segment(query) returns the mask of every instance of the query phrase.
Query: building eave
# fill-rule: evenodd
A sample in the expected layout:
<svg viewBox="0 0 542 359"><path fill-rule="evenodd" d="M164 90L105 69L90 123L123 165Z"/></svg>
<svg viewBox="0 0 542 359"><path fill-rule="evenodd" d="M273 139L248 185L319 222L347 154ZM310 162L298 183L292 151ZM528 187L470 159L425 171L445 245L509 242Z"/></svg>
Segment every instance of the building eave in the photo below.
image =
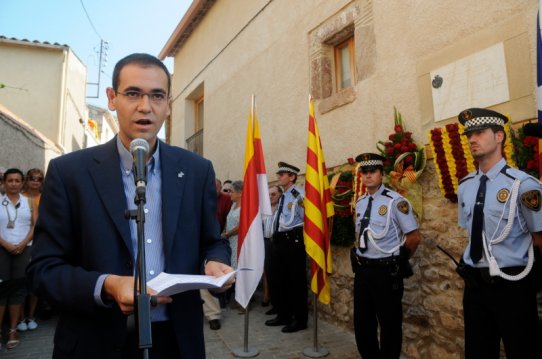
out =
<svg viewBox="0 0 542 359"><path fill-rule="evenodd" d="M158 57L162 60L169 56L173 57L184 44L202 20L207 13L217 0L194 0L168 40L159 54Z"/></svg>

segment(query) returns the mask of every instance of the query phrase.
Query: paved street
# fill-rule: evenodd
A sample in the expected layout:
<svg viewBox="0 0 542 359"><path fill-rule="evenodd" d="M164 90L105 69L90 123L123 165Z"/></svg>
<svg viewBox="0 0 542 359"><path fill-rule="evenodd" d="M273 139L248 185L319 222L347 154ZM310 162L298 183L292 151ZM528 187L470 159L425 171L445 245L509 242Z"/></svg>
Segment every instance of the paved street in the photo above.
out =
<svg viewBox="0 0 542 359"><path fill-rule="evenodd" d="M260 354L255 358L268 359L288 359L307 358L303 353L305 348L313 349L313 324L312 317L309 321L309 329L295 333L287 334L281 332L281 327L268 327L264 325L264 321L273 317L264 314L269 307L264 308L259 305L260 301L256 301L249 313L249 324L248 347L258 350ZM210 330L207 323L205 326L205 335L207 354L207 359L223 359L236 358L231 351L238 349L243 351L243 342L245 316L236 309L227 308L223 310L222 329L215 331ZM56 319L51 319L47 321L39 321L39 328L31 332L20 333L21 344L15 349L8 352L5 348L5 337L0 352L0 359L43 359L51 357L52 349L52 338ZM353 333L336 327L319 319L318 326L318 341L320 345L328 350L329 354L326 358L348 359L359 358L357 352Z"/></svg>

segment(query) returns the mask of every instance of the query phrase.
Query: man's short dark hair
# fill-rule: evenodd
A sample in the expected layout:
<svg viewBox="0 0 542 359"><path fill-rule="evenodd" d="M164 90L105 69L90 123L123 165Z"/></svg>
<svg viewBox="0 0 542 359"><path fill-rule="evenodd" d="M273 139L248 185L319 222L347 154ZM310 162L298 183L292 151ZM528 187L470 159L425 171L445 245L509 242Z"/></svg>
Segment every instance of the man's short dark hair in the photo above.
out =
<svg viewBox="0 0 542 359"><path fill-rule="evenodd" d="M147 67L154 66L161 68L165 73L167 77L168 81L168 95L171 91L171 75L169 71L162 61L154 56L144 53L135 53L125 57L117 62L114 69L113 74L113 78L112 82L113 90L118 91L120 73L123 67L127 65L134 64L139 65L143 67Z"/></svg>
<svg viewBox="0 0 542 359"><path fill-rule="evenodd" d="M18 174L20 175L22 180L24 180L24 175L22 171L20 169L16 168L10 168L4 172L3 179L6 179L9 174Z"/></svg>

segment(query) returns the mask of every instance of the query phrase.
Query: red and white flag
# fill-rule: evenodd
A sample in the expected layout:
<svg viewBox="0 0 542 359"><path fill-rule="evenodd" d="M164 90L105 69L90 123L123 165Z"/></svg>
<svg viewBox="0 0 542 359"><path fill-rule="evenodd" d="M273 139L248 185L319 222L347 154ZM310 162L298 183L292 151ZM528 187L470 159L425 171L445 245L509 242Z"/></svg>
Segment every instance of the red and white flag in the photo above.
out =
<svg viewBox="0 0 542 359"><path fill-rule="evenodd" d="M248 305L249 301L257 287L263 273L263 265L265 256L262 221L262 215L272 215L269 197L267 180L258 121L255 112L254 98L253 96L251 112L248 121L245 154L243 184L243 192L241 201L240 218L238 237L238 269L249 269L247 270L240 270L237 274L235 294L236 301L245 309Z"/></svg>

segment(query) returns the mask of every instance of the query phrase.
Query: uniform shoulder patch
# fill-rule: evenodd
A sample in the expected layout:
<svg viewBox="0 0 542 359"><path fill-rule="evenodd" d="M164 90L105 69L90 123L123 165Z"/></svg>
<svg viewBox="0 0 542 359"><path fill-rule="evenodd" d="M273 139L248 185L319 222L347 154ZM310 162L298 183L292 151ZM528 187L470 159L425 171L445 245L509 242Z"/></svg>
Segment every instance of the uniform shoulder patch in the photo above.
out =
<svg viewBox="0 0 542 359"><path fill-rule="evenodd" d="M541 194L539 190L531 190L526 192L521 195L521 201L524 206L531 210L535 211L539 211L541 207Z"/></svg>
<svg viewBox="0 0 542 359"><path fill-rule="evenodd" d="M410 210L410 206L408 202L405 200L404 200L397 203L397 209L404 214L408 214Z"/></svg>

